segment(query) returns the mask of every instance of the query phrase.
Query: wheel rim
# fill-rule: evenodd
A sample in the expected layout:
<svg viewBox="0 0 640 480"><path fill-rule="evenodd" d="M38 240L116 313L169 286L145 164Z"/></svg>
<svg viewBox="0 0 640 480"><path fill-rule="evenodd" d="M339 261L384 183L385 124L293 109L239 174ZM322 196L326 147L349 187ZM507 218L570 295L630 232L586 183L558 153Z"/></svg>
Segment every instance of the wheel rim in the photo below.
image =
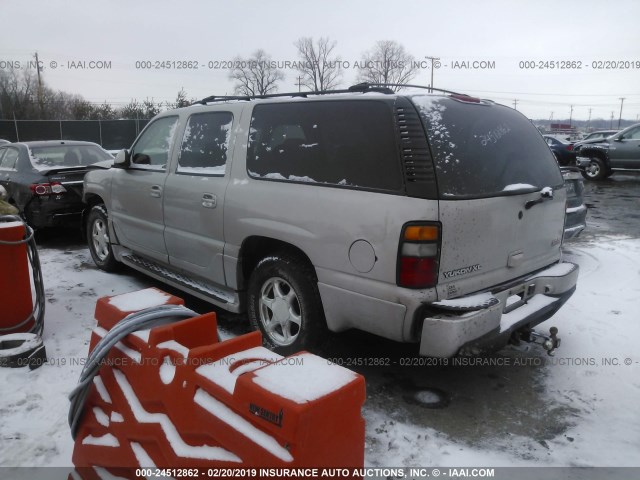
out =
<svg viewBox="0 0 640 480"><path fill-rule="evenodd" d="M291 344L296 341L301 329L301 317L300 304L296 292L287 281L277 277L272 277L265 282L262 287L260 293L259 304L260 320L265 332L273 342L280 346L286 346Z"/></svg>
<svg viewBox="0 0 640 480"><path fill-rule="evenodd" d="M598 176L600 173L600 166L597 162L592 160L589 164L585 169L586 175L592 178Z"/></svg>
<svg viewBox="0 0 640 480"><path fill-rule="evenodd" d="M92 223L92 232L91 234L93 249L96 255L100 261L105 261L109 254L109 240L106 222L103 219L99 218Z"/></svg>

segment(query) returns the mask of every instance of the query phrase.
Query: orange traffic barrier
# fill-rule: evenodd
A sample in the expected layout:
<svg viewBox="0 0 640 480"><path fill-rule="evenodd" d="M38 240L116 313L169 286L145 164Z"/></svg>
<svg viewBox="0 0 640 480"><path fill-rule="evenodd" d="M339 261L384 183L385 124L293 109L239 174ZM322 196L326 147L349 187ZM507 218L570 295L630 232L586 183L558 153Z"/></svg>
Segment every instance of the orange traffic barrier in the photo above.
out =
<svg viewBox="0 0 640 480"><path fill-rule="evenodd" d="M26 243L17 243L12 245L0 244L0 304L2 311L0 315L0 335L13 333L30 332L34 325L34 320L24 321L32 316L33 304ZM19 242L25 238L25 225L19 221L0 222L0 241L7 242Z"/></svg>
<svg viewBox="0 0 640 480"><path fill-rule="evenodd" d="M84 416L78 428L73 455L76 475L85 478L99 478L100 468L125 478L137 467L184 469L189 468L254 468L254 476L260 476L259 468L362 468L364 461L364 421L360 412L365 399L365 384L362 376L307 352L283 357L262 347L260 332L254 332L222 342L218 341L216 315L211 313L130 334L112 348L94 381L85 404ZM99 299L96 309L97 326L92 336L91 350L102 336L141 299L140 306L155 295L159 303L180 304L181 300L156 289L141 292Z"/></svg>

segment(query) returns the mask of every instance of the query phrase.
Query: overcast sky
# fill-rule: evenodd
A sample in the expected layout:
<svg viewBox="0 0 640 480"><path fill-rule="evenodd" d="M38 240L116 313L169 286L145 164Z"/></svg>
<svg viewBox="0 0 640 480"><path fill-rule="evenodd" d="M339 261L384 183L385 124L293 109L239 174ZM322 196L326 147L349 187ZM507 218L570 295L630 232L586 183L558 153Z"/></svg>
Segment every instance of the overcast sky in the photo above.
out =
<svg viewBox="0 0 640 480"><path fill-rule="evenodd" d="M226 70L211 68L238 55L247 56L261 47L277 61L298 60L294 42L301 36L328 37L337 42L336 53L351 66L343 71L341 87L355 83L357 72L352 65L379 40L397 40L419 61L428 56L440 57L442 65L434 74L434 86L483 96L511 106L517 98L517 108L533 118L568 119L573 104L573 119L587 119L590 107L592 118L618 118L621 97L625 97L623 118L636 120L640 112L640 2L634 0L610 2L594 1L419 1L385 2L333 0L315 1L241 1L91 0L0 0L2 24L0 31L0 68L19 61L23 69L36 51L44 64L43 77L51 87L82 95L90 101L123 104L134 98L173 101L182 86L190 97L200 98L213 94L232 94L233 86ZM198 70L137 70L136 61L197 61ZM580 61L580 70L540 68L521 68L524 61ZM297 91L295 70L287 70L279 91ZM430 68L423 68L412 82L427 85L430 81ZM110 62L111 69L89 69L91 60ZM486 62L494 68L464 68L462 62ZM86 69L71 69L69 62L85 62ZM597 69L612 60L621 68Z"/></svg>

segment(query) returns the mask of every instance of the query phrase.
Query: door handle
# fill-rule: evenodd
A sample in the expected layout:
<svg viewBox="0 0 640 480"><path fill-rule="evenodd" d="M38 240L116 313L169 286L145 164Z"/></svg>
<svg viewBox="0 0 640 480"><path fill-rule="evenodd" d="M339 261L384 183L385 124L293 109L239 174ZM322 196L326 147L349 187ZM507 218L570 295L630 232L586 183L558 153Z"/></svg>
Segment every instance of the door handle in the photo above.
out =
<svg viewBox="0 0 640 480"><path fill-rule="evenodd" d="M151 196L156 198L160 198L162 193L162 187L159 185L152 185L150 194Z"/></svg>
<svg viewBox="0 0 640 480"><path fill-rule="evenodd" d="M202 197L202 206L205 208L216 208L217 204L217 198L215 194L209 193L204 193Z"/></svg>

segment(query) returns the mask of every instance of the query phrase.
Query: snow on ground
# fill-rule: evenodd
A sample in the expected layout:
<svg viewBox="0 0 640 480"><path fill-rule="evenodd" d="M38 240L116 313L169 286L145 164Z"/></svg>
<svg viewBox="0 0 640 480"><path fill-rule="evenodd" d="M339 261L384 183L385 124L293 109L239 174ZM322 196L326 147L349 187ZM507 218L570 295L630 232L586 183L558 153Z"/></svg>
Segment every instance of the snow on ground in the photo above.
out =
<svg viewBox="0 0 640 480"><path fill-rule="evenodd" d="M489 436L478 442L436 430L428 421L435 411L428 409L418 410L419 417L407 415L405 404L390 393L391 403L375 400L376 390L371 388L363 411L367 424L366 464L373 466L506 466L532 465L581 466L635 466L640 455L640 416L637 411L640 395L640 359L635 342L640 335L638 308L640 293L640 240L602 239L597 243L568 247L567 259L580 264L581 272L577 292L552 320L544 324L561 326L562 345L556 356L556 364L543 364L531 386L553 410L533 420L565 425L541 441L518 433L518 417L505 427L506 434ZM76 246L67 248L42 248L41 255L47 300L44 340L51 363L33 371L26 369L0 369L0 466L70 466L73 445L67 424L68 394L76 384L88 346L96 299L148 287L143 277L126 273L110 274L96 270L87 251ZM517 354L548 361L542 352L524 349L503 355ZM615 358L619 365L602 365L602 358ZM453 414L455 410L438 410L439 416ZM503 408L496 405L479 405L478 408ZM466 374L473 376L477 372L470 368ZM506 396L506 402L519 400Z"/></svg>

